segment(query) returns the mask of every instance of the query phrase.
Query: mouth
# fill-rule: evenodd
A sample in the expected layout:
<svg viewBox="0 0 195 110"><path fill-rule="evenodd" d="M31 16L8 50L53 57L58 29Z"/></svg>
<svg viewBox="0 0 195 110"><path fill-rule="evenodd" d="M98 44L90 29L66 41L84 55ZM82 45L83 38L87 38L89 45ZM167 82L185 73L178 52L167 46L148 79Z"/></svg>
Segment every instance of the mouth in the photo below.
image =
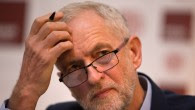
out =
<svg viewBox="0 0 195 110"><path fill-rule="evenodd" d="M113 91L113 88L105 88L107 89L103 89L95 93L92 99L98 99L96 98L101 99L106 98L109 94L109 93Z"/></svg>

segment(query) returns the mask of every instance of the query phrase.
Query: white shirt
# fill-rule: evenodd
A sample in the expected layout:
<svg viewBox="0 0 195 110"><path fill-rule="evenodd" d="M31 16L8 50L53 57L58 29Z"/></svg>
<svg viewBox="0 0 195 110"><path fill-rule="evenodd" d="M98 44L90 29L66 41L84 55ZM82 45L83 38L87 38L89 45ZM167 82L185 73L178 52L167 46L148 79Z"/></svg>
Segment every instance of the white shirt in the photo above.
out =
<svg viewBox="0 0 195 110"><path fill-rule="evenodd" d="M143 88L145 89L146 93L146 95L144 101L140 110L150 110L151 108L151 102L152 98L151 100L152 96L152 89L151 84L147 78L145 76L139 75L139 79ZM144 87L145 86L147 87Z"/></svg>

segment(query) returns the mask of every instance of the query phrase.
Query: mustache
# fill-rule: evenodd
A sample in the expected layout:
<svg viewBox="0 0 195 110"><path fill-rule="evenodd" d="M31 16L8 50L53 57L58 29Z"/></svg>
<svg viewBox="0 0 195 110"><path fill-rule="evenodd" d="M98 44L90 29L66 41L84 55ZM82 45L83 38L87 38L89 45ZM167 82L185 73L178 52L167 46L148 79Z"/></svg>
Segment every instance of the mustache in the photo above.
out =
<svg viewBox="0 0 195 110"><path fill-rule="evenodd" d="M113 89L117 91L118 85L117 85L113 82L105 82L103 83L98 83L92 87L87 95L87 100L92 101L94 97L95 97L97 93L106 89Z"/></svg>

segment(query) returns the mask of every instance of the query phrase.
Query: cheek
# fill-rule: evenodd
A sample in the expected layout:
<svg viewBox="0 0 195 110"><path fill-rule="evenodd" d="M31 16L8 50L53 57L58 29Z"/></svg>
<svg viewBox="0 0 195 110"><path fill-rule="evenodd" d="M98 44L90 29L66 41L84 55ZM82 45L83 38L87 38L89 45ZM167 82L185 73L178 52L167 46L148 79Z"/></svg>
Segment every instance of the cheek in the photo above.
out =
<svg viewBox="0 0 195 110"><path fill-rule="evenodd" d="M123 77L122 79L123 75L122 76L123 72L120 67L119 69L117 65L116 67L115 67L109 71L108 71L107 75L109 78L110 79L116 83L120 85L121 84L122 84Z"/></svg>
<svg viewBox="0 0 195 110"><path fill-rule="evenodd" d="M123 82L124 78L129 78L133 77L134 74L136 70L135 69L133 66L132 59L131 61L130 55L127 55L123 54L117 58L119 58L119 64L111 70L114 72L114 76L113 76L117 81L118 79L120 83Z"/></svg>
<svg viewBox="0 0 195 110"><path fill-rule="evenodd" d="M83 84L77 87L73 88L70 89L71 92L73 97L77 99L77 98L82 99L80 98L86 97L89 90L85 84L84 82Z"/></svg>

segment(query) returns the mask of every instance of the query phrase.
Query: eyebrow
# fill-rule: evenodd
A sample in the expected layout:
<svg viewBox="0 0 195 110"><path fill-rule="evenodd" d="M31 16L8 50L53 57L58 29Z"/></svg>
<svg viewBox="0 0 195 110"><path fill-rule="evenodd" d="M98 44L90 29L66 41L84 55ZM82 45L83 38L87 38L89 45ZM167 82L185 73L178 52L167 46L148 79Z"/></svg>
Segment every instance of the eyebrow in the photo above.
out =
<svg viewBox="0 0 195 110"><path fill-rule="evenodd" d="M100 43L95 44L95 46L90 50L86 52L86 55L91 55L91 53L95 53L97 51L102 49L103 48L108 48L113 49L111 45L107 43L103 42L98 42ZM68 61L65 65L64 63L62 64L64 68L65 67L66 67L65 71L67 68L68 66L76 64L81 66L85 66L85 61L83 59L79 58L74 58L72 59L68 59Z"/></svg>
<svg viewBox="0 0 195 110"><path fill-rule="evenodd" d="M92 49L87 52L87 55L91 55L90 54L102 49L103 48L108 48L112 49L112 46L110 44L106 43L104 43L100 42L96 44Z"/></svg>
<svg viewBox="0 0 195 110"><path fill-rule="evenodd" d="M83 59L75 59L71 61L68 63L68 67L70 65L74 65L74 64L82 66L85 66L85 63Z"/></svg>

